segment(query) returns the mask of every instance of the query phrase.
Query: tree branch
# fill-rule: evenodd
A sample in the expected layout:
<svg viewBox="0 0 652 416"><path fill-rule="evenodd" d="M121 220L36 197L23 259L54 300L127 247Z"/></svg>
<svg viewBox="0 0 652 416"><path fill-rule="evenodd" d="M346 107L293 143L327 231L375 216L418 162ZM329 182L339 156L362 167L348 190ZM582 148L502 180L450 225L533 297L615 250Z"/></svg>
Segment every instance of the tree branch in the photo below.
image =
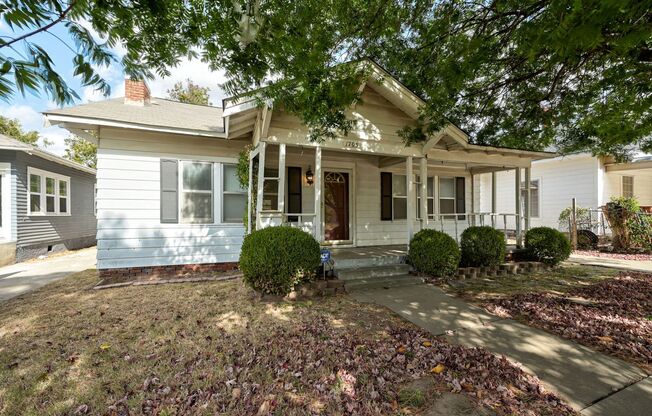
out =
<svg viewBox="0 0 652 416"><path fill-rule="evenodd" d="M72 9L76 3L77 0L72 0L69 6L64 10L60 13L59 17L48 24L44 26L38 28L30 32L24 34L10 41L0 45L0 49L7 46L10 46L14 43L18 42L41 32L46 31L62 21Z"/></svg>

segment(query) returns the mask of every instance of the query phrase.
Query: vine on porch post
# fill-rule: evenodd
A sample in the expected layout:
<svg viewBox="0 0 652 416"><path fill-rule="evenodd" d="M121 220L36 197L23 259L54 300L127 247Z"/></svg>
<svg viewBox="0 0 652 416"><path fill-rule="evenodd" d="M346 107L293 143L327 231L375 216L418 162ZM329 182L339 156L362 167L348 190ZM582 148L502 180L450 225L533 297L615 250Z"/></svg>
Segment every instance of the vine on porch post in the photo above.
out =
<svg viewBox="0 0 652 416"><path fill-rule="evenodd" d="M239 152L236 168L236 174L241 188L245 189L249 189L249 178L250 174L249 169L249 162L250 154L253 148L253 145L246 145L244 149ZM257 196L257 181L253 181L251 193L252 197L252 206L256 206ZM247 201L243 215L243 222L246 230L248 227L248 220L249 202ZM255 228L255 222L254 214L252 214L252 232ZM257 167L254 163L252 175L256 176Z"/></svg>

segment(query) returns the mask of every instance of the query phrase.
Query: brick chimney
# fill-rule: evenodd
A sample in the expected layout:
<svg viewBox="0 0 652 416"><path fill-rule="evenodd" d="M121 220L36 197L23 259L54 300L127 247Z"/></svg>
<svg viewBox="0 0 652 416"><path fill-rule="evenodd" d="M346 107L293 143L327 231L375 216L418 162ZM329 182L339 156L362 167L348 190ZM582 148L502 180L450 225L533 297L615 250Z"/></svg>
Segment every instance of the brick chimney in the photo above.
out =
<svg viewBox="0 0 652 416"><path fill-rule="evenodd" d="M140 105L145 105L150 103L150 91L147 85L144 80L136 79L125 79L125 104Z"/></svg>

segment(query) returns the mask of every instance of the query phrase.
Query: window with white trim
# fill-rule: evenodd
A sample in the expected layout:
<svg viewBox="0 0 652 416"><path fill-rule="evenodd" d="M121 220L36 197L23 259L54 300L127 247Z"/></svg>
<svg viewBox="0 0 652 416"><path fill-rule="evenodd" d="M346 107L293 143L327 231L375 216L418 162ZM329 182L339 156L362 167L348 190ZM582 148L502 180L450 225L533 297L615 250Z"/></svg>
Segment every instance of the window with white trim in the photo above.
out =
<svg viewBox="0 0 652 416"><path fill-rule="evenodd" d="M427 214L429 217L435 215L434 209L435 205L434 190L434 177L427 177ZM421 181L420 176L416 175L415 185L416 193L417 219L421 219L421 207L420 203L421 199Z"/></svg>
<svg viewBox="0 0 652 416"><path fill-rule="evenodd" d="M237 165L223 164L223 187L222 191L223 195L222 206L222 221L226 223L242 223L247 204L247 190L241 187L237 174Z"/></svg>
<svg viewBox="0 0 652 416"><path fill-rule="evenodd" d="M456 213L456 186L454 177L439 177L439 214L452 214Z"/></svg>
<svg viewBox="0 0 652 416"><path fill-rule="evenodd" d="M213 223L213 164L209 162L182 161L180 172L180 199L179 203L180 209L180 217L182 222L193 223Z"/></svg>
<svg viewBox="0 0 652 416"><path fill-rule="evenodd" d="M634 197L634 177L632 176L622 176L622 196L626 198L630 198Z"/></svg>
<svg viewBox="0 0 652 416"><path fill-rule="evenodd" d="M65 176L31 167L28 167L28 182L29 190L28 215L45 215L49 216L60 215L70 215L70 178Z"/></svg>
<svg viewBox="0 0 652 416"><path fill-rule="evenodd" d="M530 218L538 218L540 210L539 206L540 202L540 194L539 179L534 179L530 181ZM521 182L521 212L525 213L525 201L527 192L525 188L525 182Z"/></svg>
<svg viewBox="0 0 652 416"><path fill-rule="evenodd" d="M406 175L392 174L392 183L393 213L393 219L396 220L403 219L407 219L407 190Z"/></svg>
<svg viewBox="0 0 652 416"><path fill-rule="evenodd" d="M177 224L181 223L204 224L212 224L231 223L242 224L246 208L248 195L246 189L241 187L237 175L237 169L234 163L189 160L167 159L160 159L160 217L161 223Z"/></svg>

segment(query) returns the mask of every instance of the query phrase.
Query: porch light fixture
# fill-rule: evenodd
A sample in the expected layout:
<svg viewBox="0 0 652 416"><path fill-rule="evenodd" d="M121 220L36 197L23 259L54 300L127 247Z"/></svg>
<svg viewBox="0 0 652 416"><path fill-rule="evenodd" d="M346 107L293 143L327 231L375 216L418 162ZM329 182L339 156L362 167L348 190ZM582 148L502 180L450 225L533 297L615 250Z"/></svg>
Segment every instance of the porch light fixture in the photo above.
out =
<svg viewBox="0 0 652 416"><path fill-rule="evenodd" d="M310 185L312 185L314 181L314 175L311 169L311 167L309 164L308 170L307 170L305 175L307 184Z"/></svg>

